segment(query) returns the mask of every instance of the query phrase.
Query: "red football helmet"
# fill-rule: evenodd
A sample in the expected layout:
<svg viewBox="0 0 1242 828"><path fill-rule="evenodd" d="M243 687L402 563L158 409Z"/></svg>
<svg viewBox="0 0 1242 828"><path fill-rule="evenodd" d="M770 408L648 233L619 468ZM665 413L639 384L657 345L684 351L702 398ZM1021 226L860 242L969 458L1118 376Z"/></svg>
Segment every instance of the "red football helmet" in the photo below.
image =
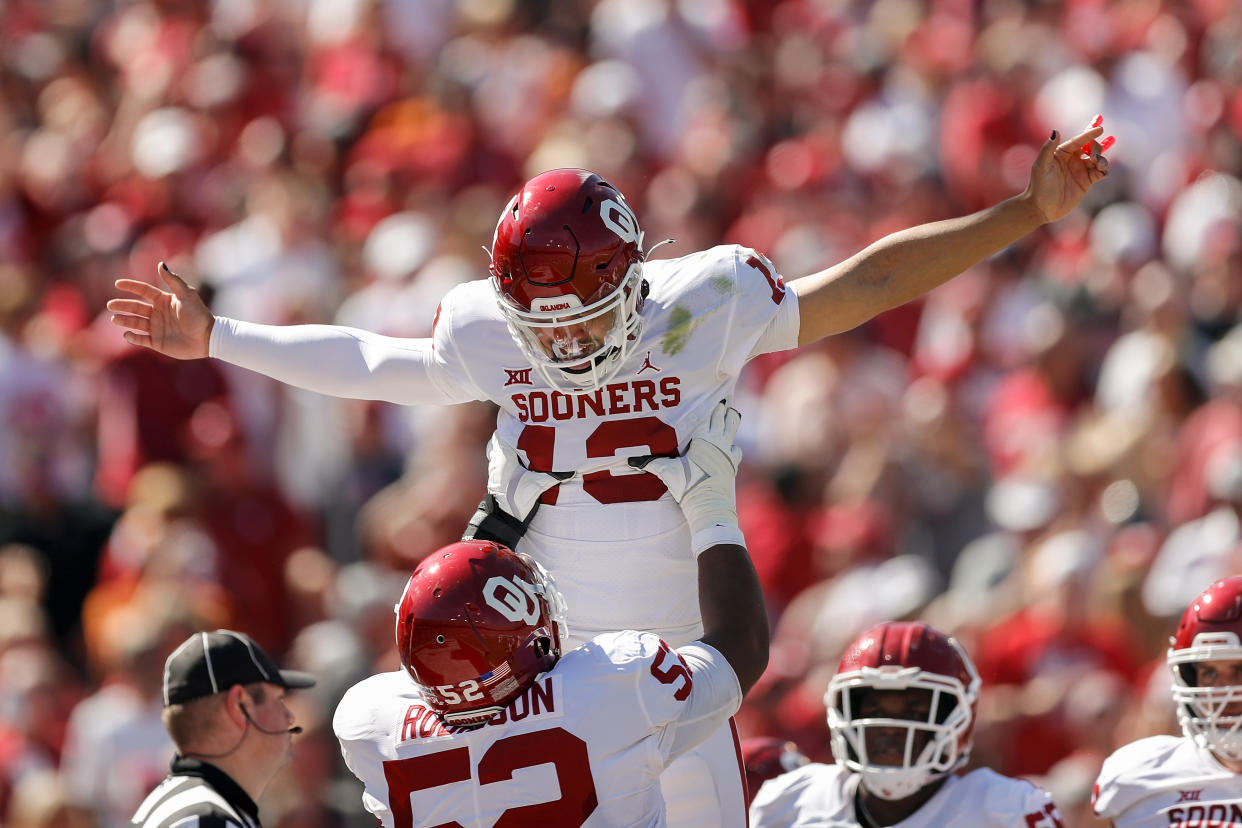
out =
<svg viewBox="0 0 1242 828"><path fill-rule="evenodd" d="M618 189L594 173L579 169L556 169L530 179L507 205L496 227L491 254L490 270L500 309L523 353L551 386L566 393L583 393L596 389L615 376L641 333L641 310L646 291L642 280L643 234L633 212Z"/></svg>
<svg viewBox="0 0 1242 828"><path fill-rule="evenodd" d="M464 541L445 546L420 563L408 581L396 610L396 641L402 664L421 690L426 703L447 724L474 726L489 720L543 672L551 669L560 657L562 642L566 638L564 603L549 574L533 559L491 541Z"/></svg>
<svg viewBox="0 0 1242 828"><path fill-rule="evenodd" d="M748 804L752 802L762 784L766 781L805 765L810 761L799 749L796 743L790 740L773 737L751 737L742 741L740 746L743 760L748 799Z"/></svg>
<svg viewBox="0 0 1242 828"><path fill-rule="evenodd" d="M1202 746L1231 761L1242 761L1242 684L1199 685L1200 662L1242 660L1242 575L1216 581L1193 600L1184 613L1166 655L1173 677L1172 693L1184 734Z"/></svg>
<svg viewBox="0 0 1242 828"><path fill-rule="evenodd" d="M975 666L957 642L922 622L888 622L869 629L848 646L825 696L832 748L836 760L862 776L862 784L873 794L886 799L902 799L963 766L969 760L980 682ZM860 714L867 695L873 691L910 691L927 691L931 697L925 720ZM873 762L868 756L868 730L886 734L905 732L901 764Z"/></svg>

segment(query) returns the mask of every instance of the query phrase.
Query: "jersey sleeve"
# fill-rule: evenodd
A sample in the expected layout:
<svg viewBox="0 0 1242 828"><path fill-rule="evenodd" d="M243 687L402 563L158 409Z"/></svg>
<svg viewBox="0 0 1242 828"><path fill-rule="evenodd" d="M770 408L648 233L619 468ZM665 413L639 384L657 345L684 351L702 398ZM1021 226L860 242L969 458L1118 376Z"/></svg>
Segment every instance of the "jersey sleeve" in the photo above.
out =
<svg viewBox="0 0 1242 828"><path fill-rule="evenodd" d="M583 649L596 653L593 671L597 684L593 692L600 698L616 698L615 708L632 708L649 733L654 734L657 751L665 765L715 732L740 706L742 696L739 683L730 665L717 650L700 642L693 642L675 650L655 633L627 631L599 635Z"/></svg>
<svg viewBox="0 0 1242 828"><path fill-rule="evenodd" d="M1157 736L1139 740L1123 746L1106 758L1097 777L1092 794L1092 809L1097 817L1115 821L1139 800L1147 796L1147 788L1141 781L1150 773L1157 772L1177 742L1177 737Z"/></svg>
<svg viewBox="0 0 1242 828"><path fill-rule="evenodd" d="M749 359L764 353L791 349L797 346L799 323L797 295L788 288L773 264L765 256L750 248L739 246L730 246L734 298L725 346L719 369L723 376L735 376Z"/></svg>
<svg viewBox="0 0 1242 828"><path fill-rule="evenodd" d="M456 364L451 322L454 312L455 287L442 301L432 338L406 339L382 336L353 328L325 325L271 326L217 317L210 339L209 355L297 387L332 396L383 401L406 405L458 403L485 398L460 364Z"/></svg>
<svg viewBox="0 0 1242 828"><path fill-rule="evenodd" d="M1041 787L1025 780L1006 780L1012 784L1012 792L1003 796L995 809L999 817L995 824L999 826L1018 825L1029 826L1033 828L1059 828L1065 824L1050 793Z"/></svg>
<svg viewBox="0 0 1242 828"><path fill-rule="evenodd" d="M730 665L717 650L701 642L693 642L675 650L655 634L643 633L637 636L633 662L638 681L638 700L652 728L660 734L659 747L666 764L701 742L722 726L740 705L742 696L738 680Z"/></svg>

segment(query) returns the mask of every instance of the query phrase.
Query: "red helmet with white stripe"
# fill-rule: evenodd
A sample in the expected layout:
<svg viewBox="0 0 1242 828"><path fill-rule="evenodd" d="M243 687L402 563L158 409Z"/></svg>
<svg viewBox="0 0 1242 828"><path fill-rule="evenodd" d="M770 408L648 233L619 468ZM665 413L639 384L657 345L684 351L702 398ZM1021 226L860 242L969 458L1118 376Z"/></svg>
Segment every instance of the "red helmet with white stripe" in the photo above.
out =
<svg viewBox="0 0 1242 828"><path fill-rule="evenodd" d="M887 622L866 631L847 648L825 697L834 758L862 777L862 784L872 793L884 799L903 799L963 766L969 758L980 685L974 665L958 643L923 622ZM875 702L877 693L902 694L893 710L906 706L920 711L917 716L897 715ZM887 756L869 755L882 749Z"/></svg>
<svg viewBox="0 0 1242 828"><path fill-rule="evenodd" d="M1218 662L1242 662L1242 575L1217 580L1193 600L1184 613L1166 655L1173 677L1172 695L1177 707L1179 721L1185 735L1220 756L1233 761L1242 761L1242 681L1220 674Z"/></svg>
<svg viewBox="0 0 1242 828"><path fill-rule="evenodd" d="M617 373L641 332L641 310L646 291L642 280L643 236L635 215L618 189L598 175L582 169L556 169L534 177L523 186L506 207L497 225L491 252L490 269L499 307L525 356L551 386L567 393L584 393L600 387Z"/></svg>
<svg viewBox="0 0 1242 828"><path fill-rule="evenodd" d="M396 607L396 641L402 665L420 688L426 703L446 724L470 726L485 723L525 689L541 673L551 669L559 659L565 632L563 599L545 569L528 556L491 541L462 541L442 548L425 559L413 572Z"/></svg>

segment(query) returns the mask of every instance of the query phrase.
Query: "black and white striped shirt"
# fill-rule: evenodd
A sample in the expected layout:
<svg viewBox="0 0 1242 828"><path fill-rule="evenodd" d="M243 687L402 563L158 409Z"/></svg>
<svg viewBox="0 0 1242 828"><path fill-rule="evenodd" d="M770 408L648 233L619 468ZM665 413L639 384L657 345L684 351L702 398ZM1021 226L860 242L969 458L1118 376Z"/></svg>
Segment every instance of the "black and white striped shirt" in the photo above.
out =
<svg viewBox="0 0 1242 828"><path fill-rule="evenodd" d="M257 806L239 785L217 767L200 760L178 757L173 760L170 775L148 795L131 820L131 828L260 828Z"/></svg>

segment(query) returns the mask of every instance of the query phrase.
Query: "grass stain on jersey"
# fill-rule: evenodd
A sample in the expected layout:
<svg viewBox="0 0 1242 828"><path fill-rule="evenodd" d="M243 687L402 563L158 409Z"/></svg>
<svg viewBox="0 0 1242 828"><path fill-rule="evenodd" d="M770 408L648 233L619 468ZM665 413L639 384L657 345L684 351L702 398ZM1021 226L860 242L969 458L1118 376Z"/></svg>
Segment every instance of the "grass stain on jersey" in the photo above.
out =
<svg viewBox="0 0 1242 828"><path fill-rule="evenodd" d="M698 323L694 319L689 309L682 306L678 306L673 308L670 314L669 325L662 339L661 346L664 352L673 357L684 348L689 337Z"/></svg>
<svg viewBox="0 0 1242 828"><path fill-rule="evenodd" d="M732 290L733 286L733 281L729 276L718 275L711 278L709 281L710 286L719 294L726 294Z"/></svg>

